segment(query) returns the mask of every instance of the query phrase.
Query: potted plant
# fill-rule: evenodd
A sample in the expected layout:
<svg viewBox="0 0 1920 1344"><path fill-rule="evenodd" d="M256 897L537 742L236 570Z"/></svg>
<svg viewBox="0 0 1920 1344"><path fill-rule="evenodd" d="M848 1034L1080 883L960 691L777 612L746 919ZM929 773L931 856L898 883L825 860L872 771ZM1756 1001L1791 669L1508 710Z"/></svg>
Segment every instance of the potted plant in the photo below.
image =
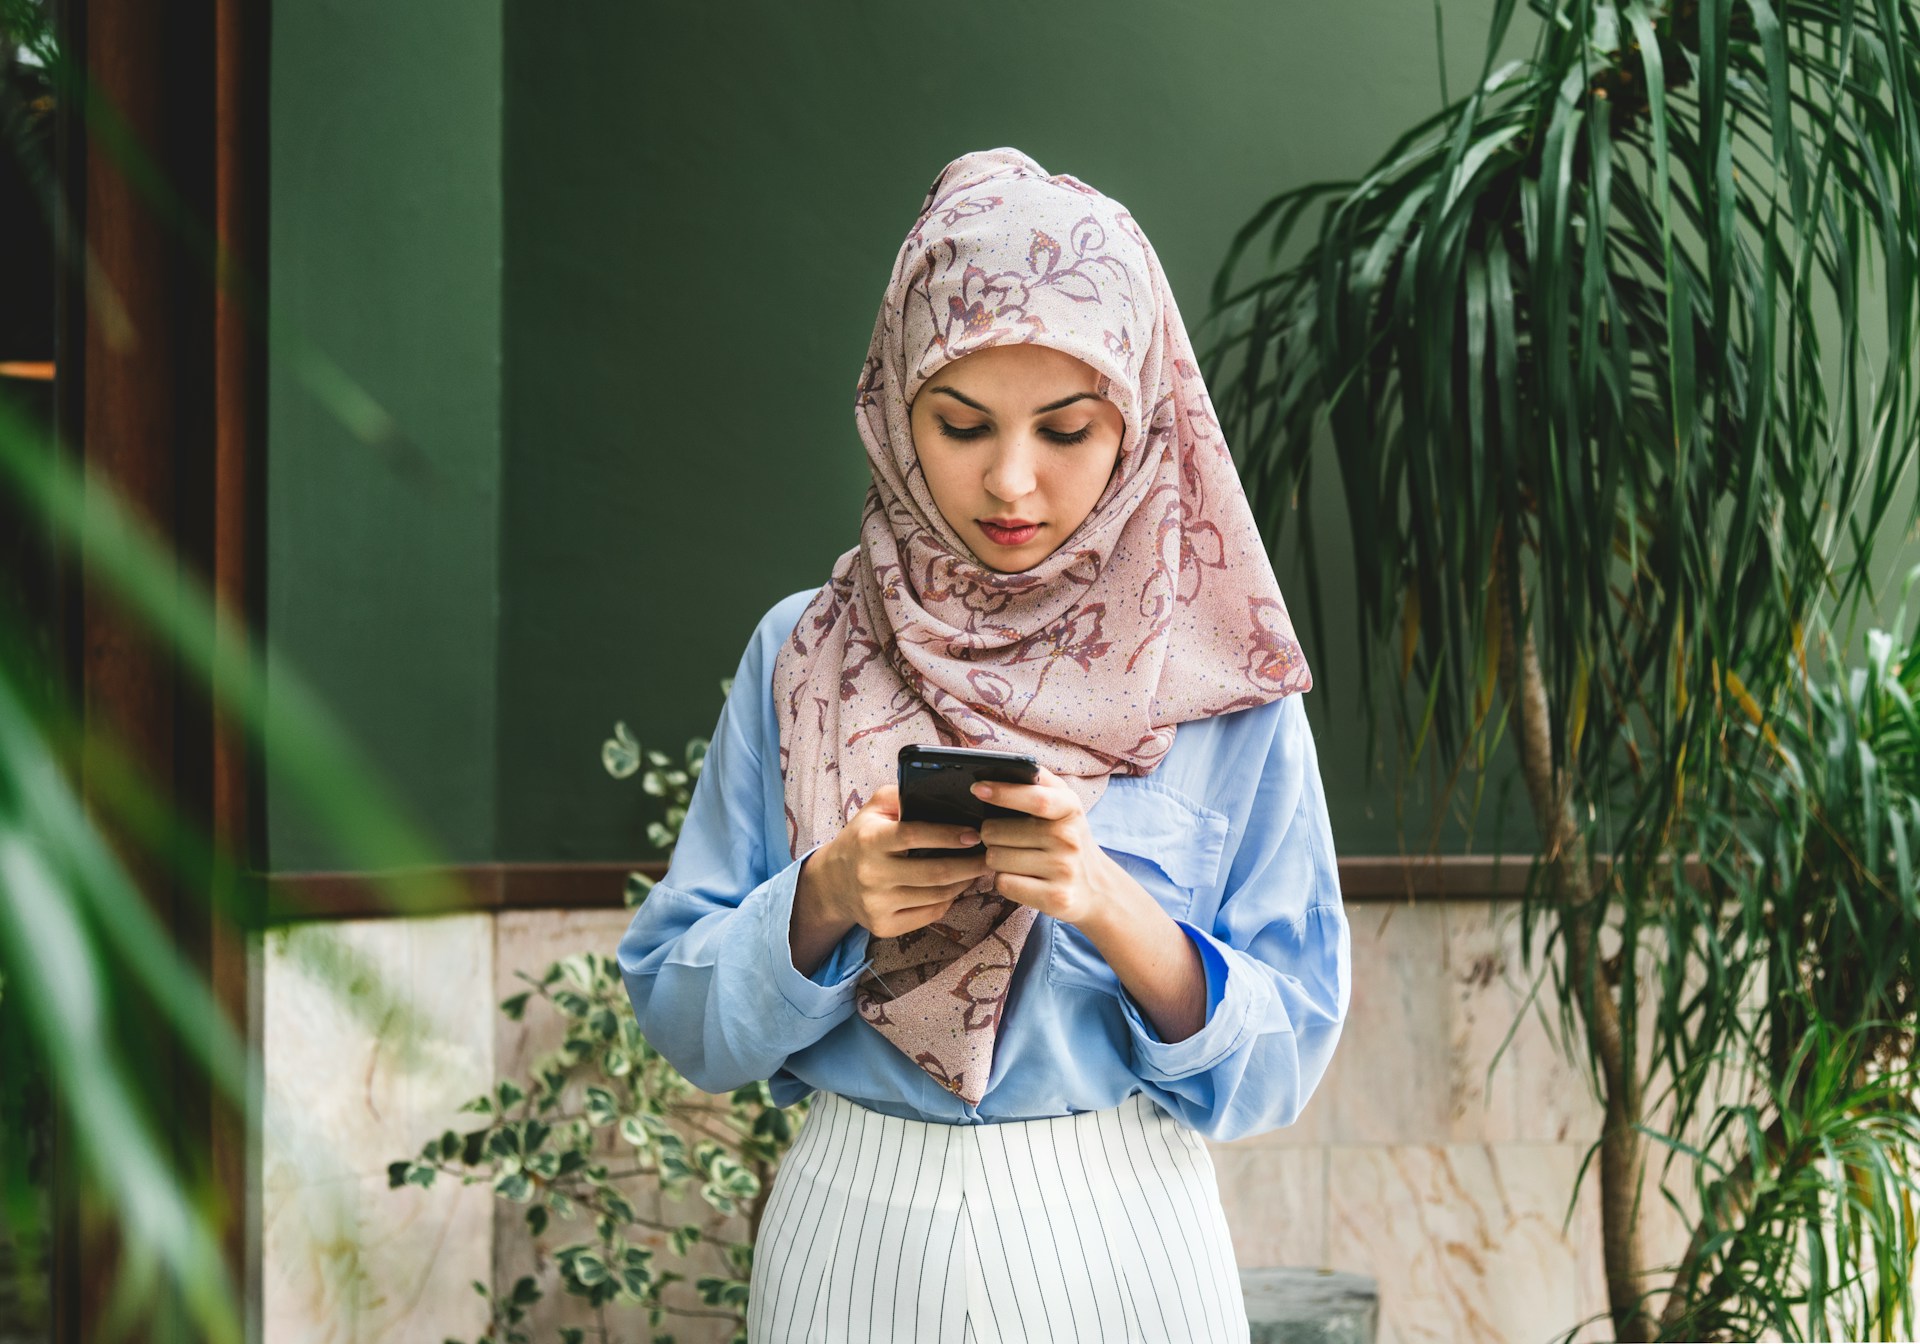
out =
<svg viewBox="0 0 1920 1344"><path fill-rule="evenodd" d="M1380 665L1401 683L1394 724L1410 765L1433 743L1443 772L1484 760L1509 724L1539 837L1522 926L1546 920L1564 1020L1606 1106L1597 1149L1610 1318L1623 1341L1661 1333L1665 1291L1684 1316L1698 1262L1658 1279L1637 1219L1653 1083L1666 1076L1684 1113L1701 1082L1686 1063L1729 1043L1730 1017L1689 1011L1689 985L1714 978L1714 892L1673 878L1689 800L1712 788L1731 715L1778 704L1817 604L1853 607L1867 591L1877 537L1912 518L1898 491L1920 431L1913 339L1920 312L1920 27L1911 3L1532 0L1538 32L1528 55L1499 63L1516 5L1500 0L1475 85L1400 139L1362 176L1278 193L1240 231L1217 276L1208 378L1256 510L1274 535L1330 443L1346 526L1301 514L1298 531L1317 598L1319 534L1347 535L1355 571L1366 713ZM1902 1244L1874 1239L1870 1253L1893 1265ZM1651 1018L1652 1054L1635 1050L1643 1018ZM1667 973L1646 983L1638 970L1651 955Z"/></svg>

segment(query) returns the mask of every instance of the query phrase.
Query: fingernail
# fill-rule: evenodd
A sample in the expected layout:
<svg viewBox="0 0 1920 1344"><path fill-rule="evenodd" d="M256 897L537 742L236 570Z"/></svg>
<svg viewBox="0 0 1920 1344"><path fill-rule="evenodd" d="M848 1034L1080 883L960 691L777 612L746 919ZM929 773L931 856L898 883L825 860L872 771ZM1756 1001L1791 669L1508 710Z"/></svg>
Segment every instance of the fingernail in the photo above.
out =
<svg viewBox="0 0 1920 1344"><path fill-rule="evenodd" d="M959 835L960 843L964 845L971 845L980 841L981 837L977 831L971 830L961 831Z"/></svg>
<svg viewBox="0 0 1920 1344"><path fill-rule="evenodd" d="M976 783L971 786L971 791L977 796L985 796L991 792L991 785L984 783Z"/></svg>

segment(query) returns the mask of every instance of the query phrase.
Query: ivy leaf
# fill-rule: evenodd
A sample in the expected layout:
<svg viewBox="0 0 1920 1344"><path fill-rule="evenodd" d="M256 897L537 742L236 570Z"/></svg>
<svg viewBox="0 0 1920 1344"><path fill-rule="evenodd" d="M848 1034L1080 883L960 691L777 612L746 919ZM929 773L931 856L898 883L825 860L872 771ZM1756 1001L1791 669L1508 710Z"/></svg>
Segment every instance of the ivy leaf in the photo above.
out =
<svg viewBox="0 0 1920 1344"><path fill-rule="evenodd" d="M638 1215L630 1201L618 1190L607 1188L602 1195L602 1202L609 1215L626 1223L630 1224L637 1221Z"/></svg>
<svg viewBox="0 0 1920 1344"><path fill-rule="evenodd" d="M518 1203L523 1203L530 1199L534 1191L532 1180L523 1172L515 1170L501 1174L494 1182L493 1187L496 1194L502 1198Z"/></svg>
<svg viewBox="0 0 1920 1344"><path fill-rule="evenodd" d="M616 721L613 737L603 742L601 756L603 766L613 778L622 779L630 777L639 767L642 757L641 747L624 721Z"/></svg>
<svg viewBox="0 0 1920 1344"><path fill-rule="evenodd" d="M747 1302L747 1283L740 1280L706 1276L696 1281L695 1287L703 1302L716 1306L744 1308Z"/></svg>
<svg viewBox="0 0 1920 1344"><path fill-rule="evenodd" d="M589 1085L585 1090L583 1111L585 1119L594 1127L604 1127L614 1123L619 1114L618 1104L612 1090L596 1085Z"/></svg>
<svg viewBox="0 0 1920 1344"><path fill-rule="evenodd" d="M609 1281L611 1274L606 1264L595 1252L585 1251L573 1260L572 1267L574 1275L581 1284L589 1287Z"/></svg>
<svg viewBox="0 0 1920 1344"><path fill-rule="evenodd" d="M591 990L594 986L596 978L593 953L577 953L562 959L560 964L567 977L581 989Z"/></svg>

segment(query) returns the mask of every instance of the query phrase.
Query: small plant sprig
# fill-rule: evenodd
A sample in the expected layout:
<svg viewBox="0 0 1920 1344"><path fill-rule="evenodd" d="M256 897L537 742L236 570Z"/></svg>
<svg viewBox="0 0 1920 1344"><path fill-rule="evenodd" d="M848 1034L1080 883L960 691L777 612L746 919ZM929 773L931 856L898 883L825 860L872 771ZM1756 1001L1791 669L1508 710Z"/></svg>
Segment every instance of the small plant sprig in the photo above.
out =
<svg viewBox="0 0 1920 1344"><path fill-rule="evenodd" d="M616 779L627 779L647 766L642 776L642 789L650 796L669 799L664 820L648 823L647 837L657 849L671 850L683 825L693 788L700 775L709 744L706 738L691 738L685 749L683 766L675 767L666 753L655 749L643 750L624 721L616 721L614 735L602 744L601 757L604 768ZM630 878L626 902L629 907L637 905L653 882L636 873ZM723 698L730 694L732 677L720 681Z"/></svg>
<svg viewBox="0 0 1920 1344"><path fill-rule="evenodd" d="M465 1133L449 1129L411 1158L389 1164L389 1186L430 1188L442 1176L491 1186L497 1197L519 1206L538 1247L557 1222L590 1219L593 1237L551 1248L564 1289L592 1306L597 1325L560 1327L560 1344L613 1343L608 1308L644 1308L650 1331L672 1318L719 1317L734 1325L733 1344L743 1344L752 1254L777 1165L808 1106L776 1107L764 1081L738 1088L722 1101L698 1090L646 1042L635 1020L615 958L588 950L553 963L538 977L516 972L529 988L502 1001L501 1011L517 1022L537 1003L565 1020L562 1045L535 1061L526 1079L506 1080L461 1107L488 1122ZM640 773L647 793L670 800L666 816L647 832L658 848L672 849L709 743L690 740L680 767L659 751L644 751L621 722L602 750L603 764L618 779ZM531 1275L501 1293L474 1282L490 1311L490 1327L474 1344L532 1344L524 1325L543 1292ZM642 1217L622 1185L650 1181L671 1198L695 1192L711 1212L702 1222L674 1222ZM641 904L655 882L637 871L627 879L626 905ZM747 1222L743 1241L726 1239L726 1222L737 1214ZM672 1335L649 1334L654 1344L672 1344Z"/></svg>

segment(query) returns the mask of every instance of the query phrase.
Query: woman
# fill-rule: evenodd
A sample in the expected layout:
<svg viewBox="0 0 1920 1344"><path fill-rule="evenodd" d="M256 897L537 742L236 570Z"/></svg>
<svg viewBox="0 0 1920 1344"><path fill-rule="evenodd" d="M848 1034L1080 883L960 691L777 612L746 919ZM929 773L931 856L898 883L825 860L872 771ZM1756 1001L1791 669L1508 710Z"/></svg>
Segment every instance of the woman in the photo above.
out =
<svg viewBox="0 0 1920 1344"><path fill-rule="evenodd" d="M1312 682L1156 256L1128 213L1085 184L1002 148L963 156L941 172L899 254L857 392L857 420L873 472L858 545L840 557L826 585L789 596L762 619L734 678L668 872L639 909L618 953L646 1037L697 1086L717 1093L764 1078L781 1106L818 1094L771 1190L751 1273L751 1341L1246 1341L1250 1332L1206 1138L1231 1139L1292 1123L1327 1067L1349 1003L1349 944L1314 748L1299 698ZM983 796L1018 813L971 830L899 819L896 752L912 743L1024 751L1043 765L1033 785L991 785ZM915 858L905 850L983 843L984 853Z"/></svg>

